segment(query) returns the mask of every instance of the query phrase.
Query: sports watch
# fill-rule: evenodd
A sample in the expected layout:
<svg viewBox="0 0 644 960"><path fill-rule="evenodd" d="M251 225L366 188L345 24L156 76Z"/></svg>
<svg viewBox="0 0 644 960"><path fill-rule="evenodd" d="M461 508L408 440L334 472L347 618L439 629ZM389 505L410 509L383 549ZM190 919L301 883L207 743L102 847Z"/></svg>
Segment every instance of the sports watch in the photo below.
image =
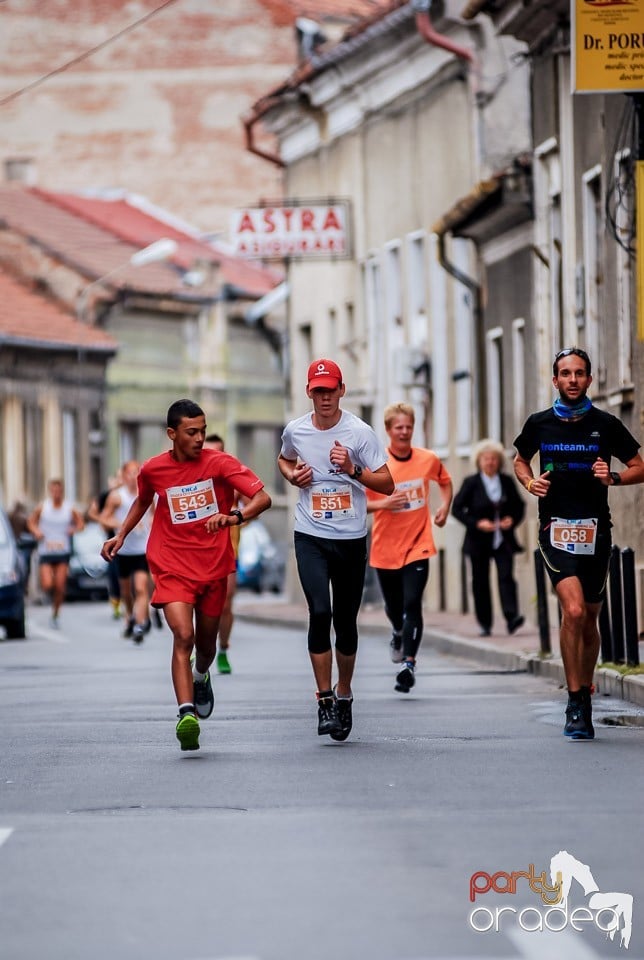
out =
<svg viewBox="0 0 644 960"><path fill-rule="evenodd" d="M237 509L231 510L229 515L237 517L237 521L238 521L237 525L241 525L244 521L243 515L241 511Z"/></svg>
<svg viewBox="0 0 644 960"><path fill-rule="evenodd" d="M619 472L611 471L609 475L612 479L613 485L620 485L622 482L621 474Z"/></svg>
<svg viewBox="0 0 644 960"><path fill-rule="evenodd" d="M358 480L361 476L363 472L363 468L358 465L354 465L353 472L349 474L349 478Z"/></svg>

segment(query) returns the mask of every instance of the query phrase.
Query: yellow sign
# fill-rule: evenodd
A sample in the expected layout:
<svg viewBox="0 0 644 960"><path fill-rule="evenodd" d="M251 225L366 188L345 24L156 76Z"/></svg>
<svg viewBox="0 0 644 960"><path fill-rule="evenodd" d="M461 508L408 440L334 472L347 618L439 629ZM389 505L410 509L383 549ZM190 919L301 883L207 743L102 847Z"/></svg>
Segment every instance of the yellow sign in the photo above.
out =
<svg viewBox="0 0 644 960"><path fill-rule="evenodd" d="M637 331L638 339L644 340L644 243L642 239L644 235L644 160L639 160L636 165L636 199L637 211L636 234L638 239L637 246L636 276L637 294Z"/></svg>
<svg viewBox="0 0 644 960"><path fill-rule="evenodd" d="M644 0L572 0L572 21L573 25L572 44L573 53L572 64L573 73L572 82L574 92L581 93L644 91Z"/></svg>

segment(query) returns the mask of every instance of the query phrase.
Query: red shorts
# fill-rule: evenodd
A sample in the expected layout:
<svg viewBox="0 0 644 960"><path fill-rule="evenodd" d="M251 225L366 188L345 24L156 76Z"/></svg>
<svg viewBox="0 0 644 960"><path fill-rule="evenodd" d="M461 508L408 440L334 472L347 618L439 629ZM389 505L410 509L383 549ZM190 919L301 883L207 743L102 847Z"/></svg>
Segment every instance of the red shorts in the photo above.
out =
<svg viewBox="0 0 644 960"><path fill-rule="evenodd" d="M190 604L206 616L217 617L221 615L225 604L227 589L227 577L211 581L203 582L194 581L171 573L155 572L153 577L154 581L154 590L151 600L152 605L156 607L175 602L181 602Z"/></svg>

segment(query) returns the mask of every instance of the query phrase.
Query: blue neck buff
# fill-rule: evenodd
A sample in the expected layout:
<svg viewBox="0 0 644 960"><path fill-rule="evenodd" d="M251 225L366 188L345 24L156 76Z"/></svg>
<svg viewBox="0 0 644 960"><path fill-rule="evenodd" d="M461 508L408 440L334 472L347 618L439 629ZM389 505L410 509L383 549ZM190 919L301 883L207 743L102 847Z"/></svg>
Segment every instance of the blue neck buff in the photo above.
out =
<svg viewBox="0 0 644 960"><path fill-rule="evenodd" d="M554 401L553 406L553 411L556 417L563 420L570 420L585 415L591 408L592 404L589 398L586 396L576 404L566 404L561 397L557 397Z"/></svg>

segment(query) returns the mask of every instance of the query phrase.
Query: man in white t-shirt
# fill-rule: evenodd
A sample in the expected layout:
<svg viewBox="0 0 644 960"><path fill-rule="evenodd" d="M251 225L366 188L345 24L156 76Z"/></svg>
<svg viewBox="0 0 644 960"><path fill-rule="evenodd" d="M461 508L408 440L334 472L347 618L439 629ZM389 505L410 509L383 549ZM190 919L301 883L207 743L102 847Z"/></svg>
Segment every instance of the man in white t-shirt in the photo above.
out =
<svg viewBox="0 0 644 960"><path fill-rule="evenodd" d="M278 465L285 479L300 490L295 512L294 539L298 571L309 609L308 647L317 688L318 714L318 733L342 741L348 737L352 726L352 680L358 641L357 618L362 596L366 563L367 508L365 488L389 495L394 489L384 449L370 426L356 416L340 409L340 401L345 393L341 370L333 360L320 359L309 365L306 392L313 405L313 412L288 423L283 433ZM333 652L331 645L331 622L335 629L335 656L338 674L337 686L332 687Z"/></svg>

